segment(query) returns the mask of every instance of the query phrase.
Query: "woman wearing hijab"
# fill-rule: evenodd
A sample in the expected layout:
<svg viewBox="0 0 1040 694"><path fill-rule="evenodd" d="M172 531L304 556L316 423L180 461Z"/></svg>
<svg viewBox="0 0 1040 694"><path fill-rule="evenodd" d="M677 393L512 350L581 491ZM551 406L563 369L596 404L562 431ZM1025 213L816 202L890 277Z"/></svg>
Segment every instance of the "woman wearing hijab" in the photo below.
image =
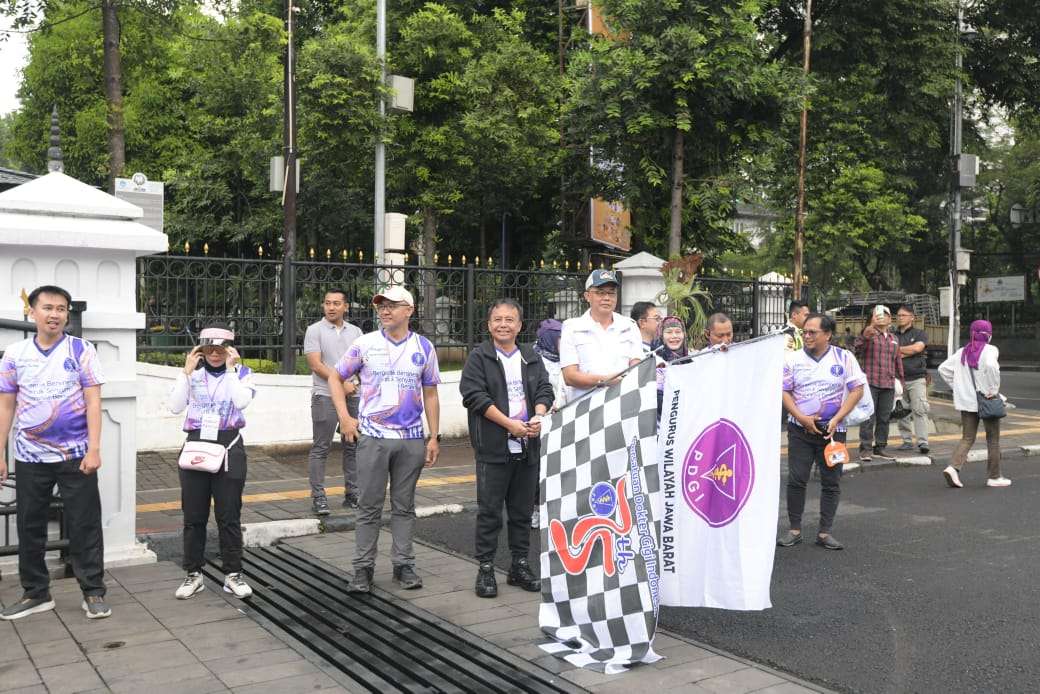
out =
<svg viewBox="0 0 1040 694"><path fill-rule="evenodd" d="M665 375L668 362L688 355L688 350L685 327L681 319L670 314L660 321L657 332L657 337L652 347L655 349L660 348L658 352L657 377L658 418L662 412Z"/></svg>
<svg viewBox="0 0 1040 694"><path fill-rule="evenodd" d="M196 457L181 455L179 462L183 523L183 566L188 575L174 593L177 599L188 599L204 589L202 570L210 509L212 503L217 524L221 559L225 575L224 590L241 599L251 596L252 590L242 576L242 552L243 542L240 516L246 473L246 452L239 430L246 425L243 411L253 399L255 391L251 369L240 363L240 356L233 346L234 334L225 324L213 324L200 331L200 344L187 355L184 369L178 375L169 398L169 408L175 414L187 411L183 426L187 444L201 441ZM221 462L211 471L194 467L206 462L204 452Z"/></svg>
<svg viewBox="0 0 1040 694"><path fill-rule="evenodd" d="M553 412L564 404L563 390L564 386L561 372L559 352L559 345L562 328L562 322L551 318L542 321L539 325L536 336L537 340L534 346L534 351L540 356L549 376L549 380L553 387L554 399Z"/></svg>
<svg viewBox="0 0 1040 694"><path fill-rule="evenodd" d="M970 342L945 360L938 370L940 375L950 386L953 392L954 406L961 414L962 438L954 452L951 465L947 466L943 472L948 485L954 488L963 488L959 474L966 461L968 452L975 441L980 420L977 393L986 399L1001 398L1000 391L999 349L989 343L992 337L992 327L989 321L977 320L970 325ZM987 487L1010 487L1011 481L1000 474L1000 418L987 419L982 419L986 434L988 458L988 472Z"/></svg>

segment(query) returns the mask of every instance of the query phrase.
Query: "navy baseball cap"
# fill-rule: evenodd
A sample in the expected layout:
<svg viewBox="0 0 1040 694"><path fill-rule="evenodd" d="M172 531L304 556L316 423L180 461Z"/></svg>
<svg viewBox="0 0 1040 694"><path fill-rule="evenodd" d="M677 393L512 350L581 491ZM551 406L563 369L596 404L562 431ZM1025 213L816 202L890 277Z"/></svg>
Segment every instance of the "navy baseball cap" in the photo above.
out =
<svg viewBox="0 0 1040 694"><path fill-rule="evenodd" d="M592 272L588 277L585 284L586 289L603 286L609 284L618 285L619 281L616 272L612 270L598 269Z"/></svg>

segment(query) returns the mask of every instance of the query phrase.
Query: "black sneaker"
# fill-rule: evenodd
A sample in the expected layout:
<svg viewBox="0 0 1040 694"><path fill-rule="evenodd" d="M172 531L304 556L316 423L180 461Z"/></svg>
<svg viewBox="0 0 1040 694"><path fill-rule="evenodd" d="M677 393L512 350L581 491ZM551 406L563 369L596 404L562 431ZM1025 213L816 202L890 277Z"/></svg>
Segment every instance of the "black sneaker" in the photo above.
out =
<svg viewBox="0 0 1040 694"><path fill-rule="evenodd" d="M904 441L897 450L902 451L913 451L914 447L913 443L909 441Z"/></svg>
<svg viewBox="0 0 1040 694"><path fill-rule="evenodd" d="M321 496L319 497L314 497L312 501L312 510L315 515L320 516L326 516L330 514L330 511L327 500L325 496Z"/></svg>
<svg viewBox="0 0 1040 694"><path fill-rule="evenodd" d="M373 567L364 567L360 568L355 568L353 580L348 583L347 592L354 593L370 593L372 587L374 571Z"/></svg>
<svg viewBox="0 0 1040 694"><path fill-rule="evenodd" d="M930 450L929 446L926 441L919 444L918 449L921 454L927 454Z"/></svg>
<svg viewBox="0 0 1040 694"><path fill-rule="evenodd" d="M838 541L830 534L827 534L822 536L818 535L815 541L815 544L829 550L844 550L844 545Z"/></svg>
<svg viewBox="0 0 1040 694"><path fill-rule="evenodd" d="M890 454L883 448L875 447L873 451L873 455L881 459L891 461L896 460L896 457Z"/></svg>
<svg viewBox="0 0 1040 694"><path fill-rule="evenodd" d="M859 460L862 462L872 462L872 457L871 453L869 449L860 449L859 454Z"/></svg>
<svg viewBox="0 0 1040 694"><path fill-rule="evenodd" d="M109 617L112 613L111 609L105 601L103 596L95 595L85 596L81 606L85 613L87 619L101 619Z"/></svg>
<svg viewBox="0 0 1040 694"><path fill-rule="evenodd" d="M489 562L480 563L475 585L475 592L478 597L485 598L493 598L497 596L497 582L493 564Z"/></svg>
<svg viewBox="0 0 1040 694"><path fill-rule="evenodd" d="M796 533L790 530L779 538L777 540L777 545L781 547L791 547L802 542L802 535L800 531Z"/></svg>
<svg viewBox="0 0 1040 694"><path fill-rule="evenodd" d="M27 617L33 614L49 611L54 609L55 603L50 595L43 598L32 598L24 597L17 602L5 608L0 614L0 619L11 621Z"/></svg>
<svg viewBox="0 0 1040 694"><path fill-rule="evenodd" d="M422 579L415 573L414 568L410 565L394 566L393 573L393 581L404 589L411 590L422 588Z"/></svg>
<svg viewBox="0 0 1040 694"><path fill-rule="evenodd" d="M359 499L357 493L352 491L345 492L345 495L342 504L343 508L357 509L359 504Z"/></svg>
<svg viewBox="0 0 1040 694"><path fill-rule="evenodd" d="M507 580L508 585L517 586L526 591L533 592L537 592L541 590L541 581L532 571L526 558L515 558L512 563Z"/></svg>

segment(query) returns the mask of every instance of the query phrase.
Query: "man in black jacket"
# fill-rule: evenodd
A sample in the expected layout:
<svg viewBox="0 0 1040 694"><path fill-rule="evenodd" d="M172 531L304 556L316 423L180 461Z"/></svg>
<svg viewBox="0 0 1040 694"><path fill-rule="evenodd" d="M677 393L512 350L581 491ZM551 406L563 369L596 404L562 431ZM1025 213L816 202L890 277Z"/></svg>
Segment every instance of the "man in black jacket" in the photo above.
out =
<svg viewBox="0 0 1040 694"><path fill-rule="evenodd" d="M528 564L531 510L537 491L541 418L554 403L553 388L541 359L531 348L517 346L516 339L522 324L522 307L508 298L496 300L488 312L488 328L491 338L470 353L461 375L460 390L468 415L469 432L476 460L478 510L476 528L476 557L480 563L475 589L479 597L496 597L497 587L493 562L502 523L502 507L505 502L508 518L508 540L512 561L507 583L532 592L540 591L540 582Z"/></svg>

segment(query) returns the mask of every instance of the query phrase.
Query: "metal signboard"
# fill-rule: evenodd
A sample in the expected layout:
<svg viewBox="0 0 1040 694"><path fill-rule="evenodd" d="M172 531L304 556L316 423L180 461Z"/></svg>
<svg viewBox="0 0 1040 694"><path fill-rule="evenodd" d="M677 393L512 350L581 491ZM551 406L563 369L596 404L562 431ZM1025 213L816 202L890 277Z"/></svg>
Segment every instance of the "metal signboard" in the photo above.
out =
<svg viewBox="0 0 1040 694"><path fill-rule="evenodd" d="M1025 301L1025 278L1023 274L1014 276L976 278L976 299L977 303L992 302Z"/></svg>
<svg viewBox="0 0 1040 694"><path fill-rule="evenodd" d="M135 173L132 178L115 178L115 197L125 200L141 208L144 213L141 223L164 234L164 182L149 181L144 174Z"/></svg>

